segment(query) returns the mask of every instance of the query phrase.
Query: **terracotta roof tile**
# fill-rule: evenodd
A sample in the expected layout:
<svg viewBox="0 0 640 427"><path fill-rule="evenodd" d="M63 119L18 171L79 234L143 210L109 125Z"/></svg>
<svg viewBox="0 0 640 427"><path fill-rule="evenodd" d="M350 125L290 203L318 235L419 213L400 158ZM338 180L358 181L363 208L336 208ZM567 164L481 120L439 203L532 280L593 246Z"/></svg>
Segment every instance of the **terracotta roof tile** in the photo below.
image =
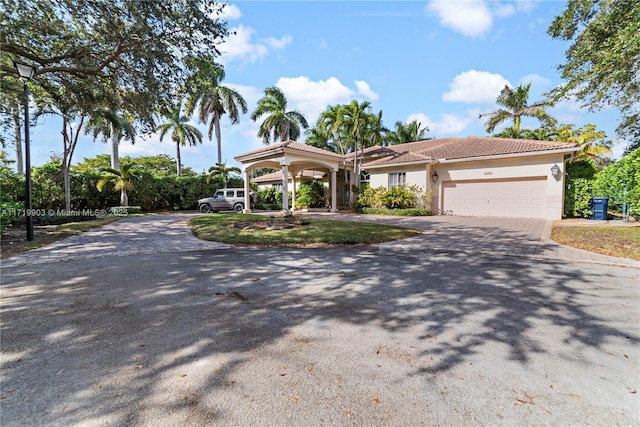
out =
<svg viewBox="0 0 640 427"><path fill-rule="evenodd" d="M365 161L367 165L379 165L442 159L452 160L459 159L548 151L577 147L577 144L572 144L560 142L488 137L472 137L461 138L439 138L385 147L373 147L364 150ZM372 160L367 162L367 158Z"/></svg>
<svg viewBox="0 0 640 427"><path fill-rule="evenodd" d="M270 151L276 151L280 149L287 148L293 150L302 151L311 153L320 154L341 158L343 157L339 154L325 150L309 145L295 141L290 140L271 145L252 151L243 154L235 157L236 159L245 157L261 153L267 153Z"/></svg>

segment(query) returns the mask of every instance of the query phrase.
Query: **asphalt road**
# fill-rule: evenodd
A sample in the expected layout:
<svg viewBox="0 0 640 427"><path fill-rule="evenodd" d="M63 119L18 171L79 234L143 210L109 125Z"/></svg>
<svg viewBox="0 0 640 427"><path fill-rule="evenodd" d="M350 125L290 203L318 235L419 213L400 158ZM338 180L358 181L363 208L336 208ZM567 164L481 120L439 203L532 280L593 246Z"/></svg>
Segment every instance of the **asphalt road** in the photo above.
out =
<svg viewBox="0 0 640 427"><path fill-rule="evenodd" d="M409 426L414 425L640 425L640 269L629 267L485 254L404 249L398 245L363 248L256 249L226 247L158 253L145 253L12 266L2 268L0 425L5 426L44 425L48 426L353 425Z"/></svg>

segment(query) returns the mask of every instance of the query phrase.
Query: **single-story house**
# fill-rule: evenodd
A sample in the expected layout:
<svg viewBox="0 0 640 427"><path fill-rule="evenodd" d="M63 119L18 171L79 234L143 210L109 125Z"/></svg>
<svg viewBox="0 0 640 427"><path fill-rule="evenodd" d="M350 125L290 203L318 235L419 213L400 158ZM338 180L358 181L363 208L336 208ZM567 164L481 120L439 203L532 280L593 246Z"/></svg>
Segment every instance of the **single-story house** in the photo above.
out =
<svg viewBox="0 0 640 427"><path fill-rule="evenodd" d="M449 215L544 218L561 220L563 212L565 161L579 149L579 145L559 142L487 137L467 137L463 138L438 138L385 147L377 146L344 156L294 141L285 141L234 157L244 166L245 186L249 187L249 171L260 166L281 169L282 187L285 195L291 182L294 208L297 179L290 180L289 176L298 176L302 170L325 172L324 179L330 190L330 211L337 211L339 206L348 206L353 200L352 187L368 181L372 187L386 187L417 185L433 193L432 211L438 215ZM283 196L283 209L289 209L287 200Z"/></svg>

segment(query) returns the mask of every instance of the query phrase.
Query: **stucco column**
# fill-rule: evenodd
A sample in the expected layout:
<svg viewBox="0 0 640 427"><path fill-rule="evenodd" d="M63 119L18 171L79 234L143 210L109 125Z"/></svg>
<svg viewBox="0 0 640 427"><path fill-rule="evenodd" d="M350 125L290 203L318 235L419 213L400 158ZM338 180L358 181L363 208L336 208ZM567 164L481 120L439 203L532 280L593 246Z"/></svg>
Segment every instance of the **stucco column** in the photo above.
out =
<svg viewBox="0 0 640 427"><path fill-rule="evenodd" d="M251 213L251 208L250 200L251 202L250 193L251 189L250 188L250 179L249 170L245 168L244 175L244 206L243 213Z"/></svg>
<svg viewBox="0 0 640 427"><path fill-rule="evenodd" d="M294 211L295 211L296 190L296 173L292 174L292 203L291 210Z"/></svg>
<svg viewBox="0 0 640 427"><path fill-rule="evenodd" d="M283 194L282 205L283 212L289 210L288 201L288 165L284 164L282 166Z"/></svg>
<svg viewBox="0 0 640 427"><path fill-rule="evenodd" d="M331 212L336 212L338 211L337 206L337 173L334 169L331 172Z"/></svg>

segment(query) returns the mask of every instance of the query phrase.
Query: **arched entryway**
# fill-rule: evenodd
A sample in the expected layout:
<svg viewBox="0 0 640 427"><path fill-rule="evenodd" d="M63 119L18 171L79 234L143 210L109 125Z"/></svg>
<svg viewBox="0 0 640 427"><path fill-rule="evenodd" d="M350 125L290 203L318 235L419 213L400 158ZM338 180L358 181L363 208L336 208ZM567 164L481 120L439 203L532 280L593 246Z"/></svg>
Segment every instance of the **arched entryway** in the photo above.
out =
<svg viewBox="0 0 640 427"><path fill-rule="evenodd" d="M333 213L338 211L338 171L347 167L344 158L338 154L294 141L286 141L239 155L234 158L242 164L245 186L245 208L249 207L250 179L250 170L264 167L282 170L282 178L283 198L282 202L283 210L289 210L288 194L289 190L289 176L293 177L292 182L292 203L295 207L296 180L295 176L300 172L306 170L319 170L327 172L330 198L330 209ZM244 212L250 212L249 208Z"/></svg>

